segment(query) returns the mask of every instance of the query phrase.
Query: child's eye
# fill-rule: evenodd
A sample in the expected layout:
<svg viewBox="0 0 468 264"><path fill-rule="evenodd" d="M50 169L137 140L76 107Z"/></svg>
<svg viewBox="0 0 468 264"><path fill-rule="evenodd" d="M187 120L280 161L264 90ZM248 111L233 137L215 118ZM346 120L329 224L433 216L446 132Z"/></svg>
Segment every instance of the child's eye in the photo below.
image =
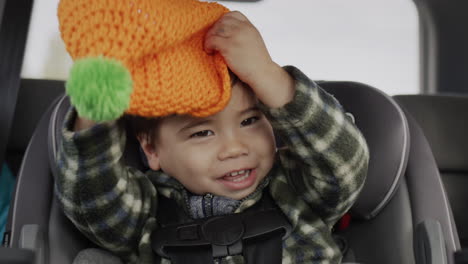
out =
<svg viewBox="0 0 468 264"><path fill-rule="evenodd" d="M190 134L190 138L199 137L204 137L214 135L214 133L210 130L202 130L204 131L200 131L195 133L191 135Z"/></svg>
<svg viewBox="0 0 468 264"><path fill-rule="evenodd" d="M255 117L251 117L246 119L241 122L241 126L247 126L251 125L256 122L260 119L258 116L253 116Z"/></svg>

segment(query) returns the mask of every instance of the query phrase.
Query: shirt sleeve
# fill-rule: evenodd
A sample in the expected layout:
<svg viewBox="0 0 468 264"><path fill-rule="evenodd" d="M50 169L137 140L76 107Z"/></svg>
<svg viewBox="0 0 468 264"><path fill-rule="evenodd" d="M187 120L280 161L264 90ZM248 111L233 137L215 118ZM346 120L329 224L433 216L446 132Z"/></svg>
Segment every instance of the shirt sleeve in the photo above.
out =
<svg viewBox="0 0 468 264"><path fill-rule="evenodd" d="M337 100L322 89L296 68L288 66L284 68L295 79L295 95L291 102L280 108L271 109L261 104L263 111L271 123L276 135L284 146L279 148L279 154L282 165L286 172L288 182L302 199L331 227L352 206L364 184L367 173L369 154L365 139L353 122L352 115L346 114Z"/></svg>
<svg viewBox="0 0 468 264"><path fill-rule="evenodd" d="M73 133L73 127L76 116L75 110L70 110L67 114L62 132L62 142L59 148L56 162L59 174L56 179L55 190L56 195L66 215L80 231L96 244L115 253L127 261L137 258L138 247L147 231L152 228L149 224L156 204L156 190L146 175L135 169L125 166L122 159L126 136L125 130L118 125L117 121L98 124L88 129Z"/></svg>

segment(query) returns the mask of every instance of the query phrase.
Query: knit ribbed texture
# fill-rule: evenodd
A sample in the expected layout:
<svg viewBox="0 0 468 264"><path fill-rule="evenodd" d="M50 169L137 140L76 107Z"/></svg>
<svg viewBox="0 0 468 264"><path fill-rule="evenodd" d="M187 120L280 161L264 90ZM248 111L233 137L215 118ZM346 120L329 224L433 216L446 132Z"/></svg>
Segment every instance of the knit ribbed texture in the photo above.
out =
<svg viewBox="0 0 468 264"><path fill-rule="evenodd" d="M119 60L131 72L133 87L129 107L125 113L148 117L163 116L174 114L189 114L195 116L208 116L222 110L229 100L231 86L227 67L220 54L208 55L203 50L204 37L209 27L228 11L225 7L216 3L199 2L195 0L61 0L58 10L61 35L68 51L74 60L85 57L103 56Z"/></svg>

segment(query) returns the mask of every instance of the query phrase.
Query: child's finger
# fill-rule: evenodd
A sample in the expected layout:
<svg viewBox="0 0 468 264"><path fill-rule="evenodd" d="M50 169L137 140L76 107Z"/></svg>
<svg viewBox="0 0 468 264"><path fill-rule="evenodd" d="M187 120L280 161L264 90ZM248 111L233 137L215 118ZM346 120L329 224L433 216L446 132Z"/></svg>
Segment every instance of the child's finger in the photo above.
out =
<svg viewBox="0 0 468 264"><path fill-rule="evenodd" d="M227 38L239 30L242 25L243 21L233 17L223 17L214 24L208 31L206 35L208 36L212 35L216 35L218 36Z"/></svg>
<svg viewBox="0 0 468 264"><path fill-rule="evenodd" d="M215 35L207 35L205 39L204 46L205 52L208 52L206 53L211 54L217 51L223 54L223 52L226 48L227 44L227 40L226 38Z"/></svg>
<svg viewBox="0 0 468 264"><path fill-rule="evenodd" d="M213 25L207 32L205 36L205 41L204 46L206 53L212 53L214 49L220 51L220 49L228 42L226 41L239 32L242 26L241 23L245 23L244 22L234 17L224 16Z"/></svg>
<svg viewBox="0 0 468 264"><path fill-rule="evenodd" d="M217 21L207 32L205 36L205 40L204 47L206 52L210 54L216 50L222 54L226 54L223 51L227 49L226 46L230 44L228 40L234 37L241 31L245 28L247 24L251 25L250 21L241 13L237 11L226 13L226 14Z"/></svg>
<svg viewBox="0 0 468 264"><path fill-rule="evenodd" d="M246 16L240 12L238 11L233 11L228 13L227 13L223 16L226 17L230 17L235 18L241 21L250 22Z"/></svg>
<svg viewBox="0 0 468 264"><path fill-rule="evenodd" d="M221 22L223 23L218 23L213 26L207 33L206 36L215 35L221 37L227 38L231 36L236 27L236 25L231 23L225 22Z"/></svg>

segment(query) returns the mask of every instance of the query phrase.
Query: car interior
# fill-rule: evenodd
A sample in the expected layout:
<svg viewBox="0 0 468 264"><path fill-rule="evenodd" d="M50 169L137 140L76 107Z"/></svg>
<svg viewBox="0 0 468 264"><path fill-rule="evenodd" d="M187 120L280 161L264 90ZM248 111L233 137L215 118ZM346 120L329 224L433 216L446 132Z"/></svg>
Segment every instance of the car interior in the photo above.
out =
<svg viewBox="0 0 468 264"><path fill-rule="evenodd" d="M468 222L468 193L464 190L468 183L468 126L465 120L468 115L468 35L463 33L463 22L468 22L460 10L468 10L468 4L457 1L414 0L420 19L420 74L421 86L418 94L402 94L390 95L373 86L360 82L344 80L336 81L317 81L320 86L335 97L352 116L365 137L370 151L370 162L365 186L349 213L351 220L345 228L334 228L333 233L340 245L343 255L343 263L460 264L468 262L468 227L463 224ZM63 213L54 195L55 159L61 126L66 112L71 107L62 80L20 78L20 74L33 1L0 0L0 58L0 110L0 164L7 163L16 181L11 199L0 254L0 263L71 264L79 251L95 245L77 230ZM138 168L143 168L136 139L128 137L124 156L127 163Z"/></svg>

